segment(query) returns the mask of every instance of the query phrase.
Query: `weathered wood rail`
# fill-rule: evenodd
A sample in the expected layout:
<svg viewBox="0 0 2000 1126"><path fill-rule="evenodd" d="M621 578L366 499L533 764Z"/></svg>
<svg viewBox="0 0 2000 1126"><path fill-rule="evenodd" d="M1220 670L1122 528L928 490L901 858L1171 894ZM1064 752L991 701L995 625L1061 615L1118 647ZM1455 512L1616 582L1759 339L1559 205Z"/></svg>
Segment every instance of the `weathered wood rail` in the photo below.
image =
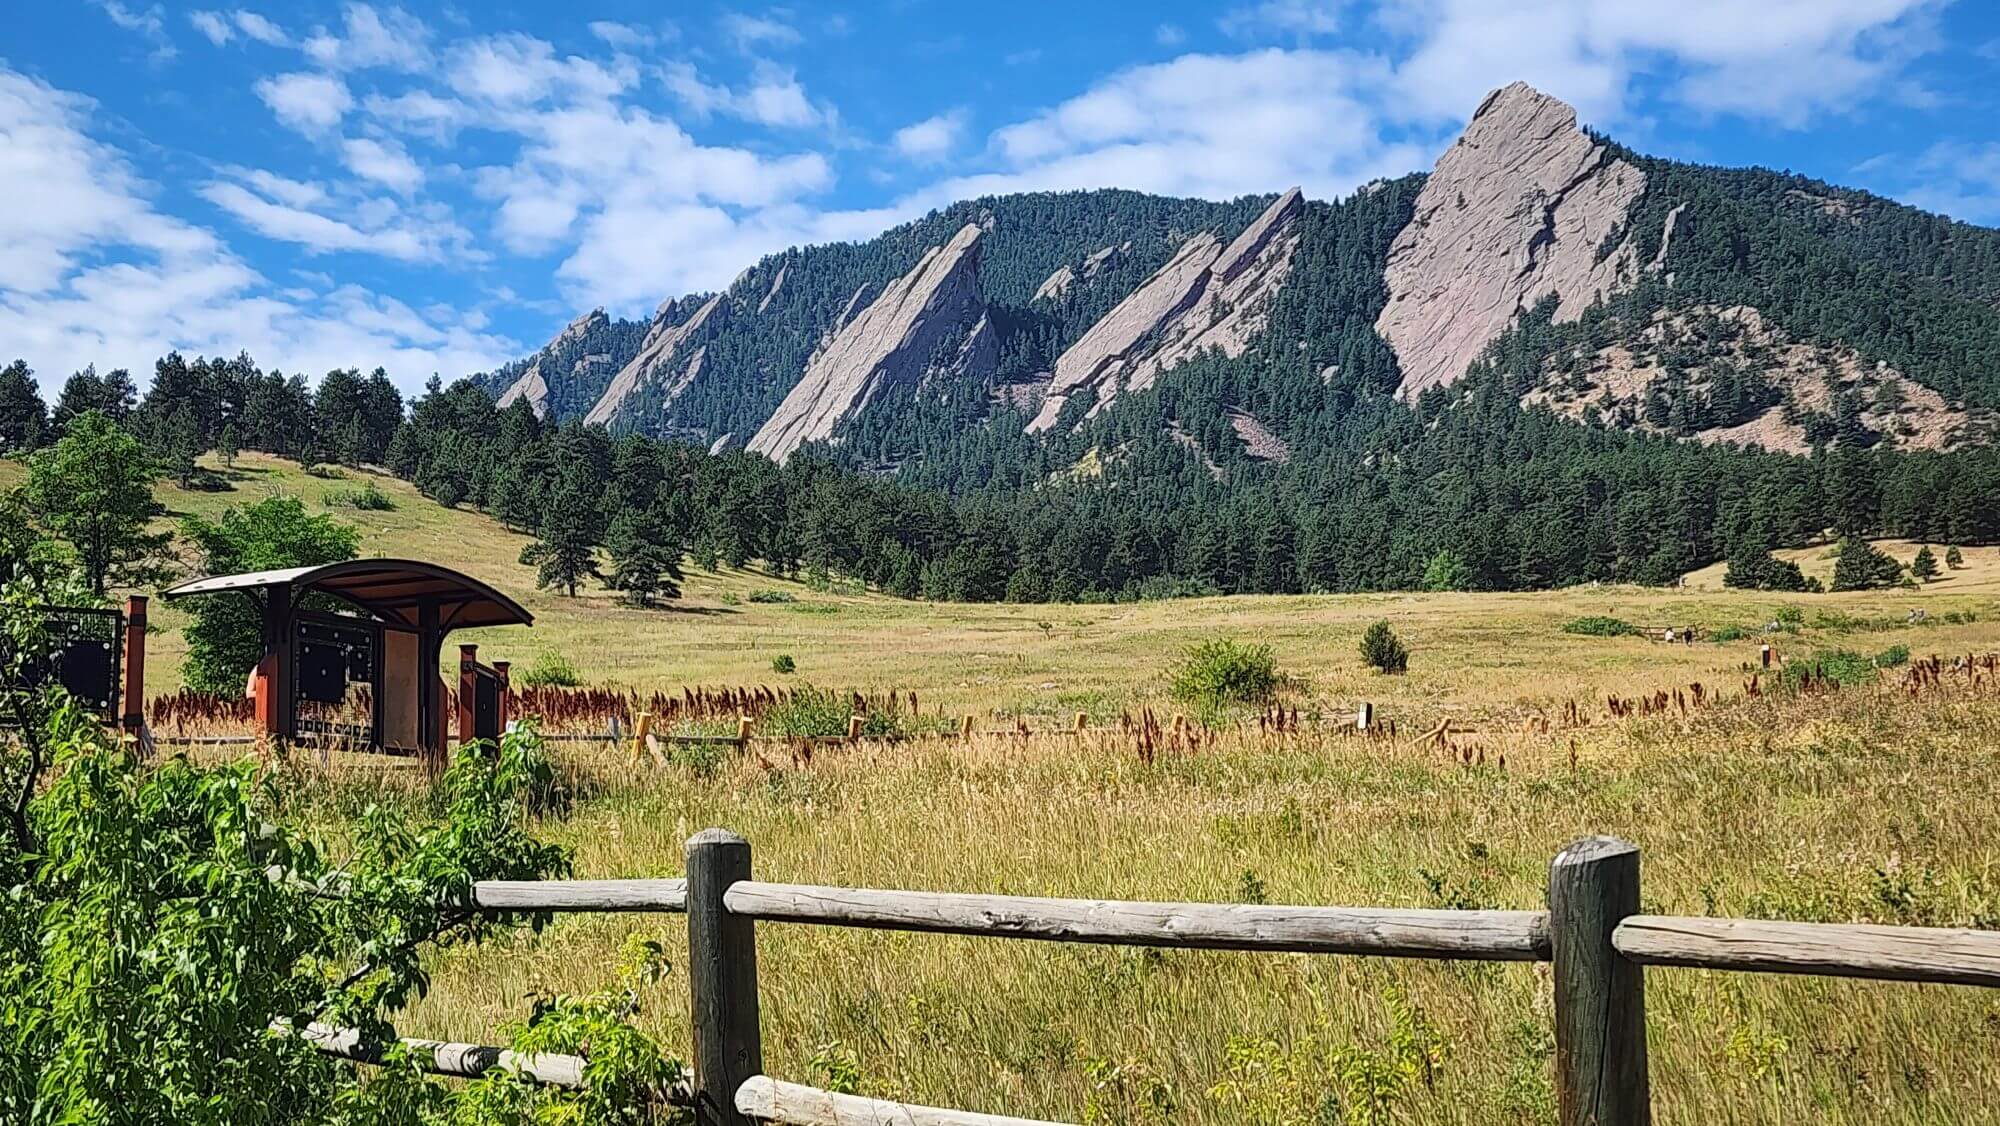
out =
<svg viewBox="0 0 2000 1126"><path fill-rule="evenodd" d="M1596 836L1570 845L1551 862L1547 910L1444 910L1109 901L768 883L752 879L750 843L725 830L709 829L688 841L685 879L482 882L474 886L471 905L488 911L685 912L688 917L694 1084L661 1097L694 1108L701 1126L746 1126L759 1121L811 1126L1064 1126L1046 1121L883 1101L780 1081L763 1073L755 942L758 921L1054 941L1225 950L1553 963L1557 1090L1562 1126L1639 1126L1650 1122L1644 1007L1644 968L1657 966L2000 987L2000 931L1639 915L1639 851L1627 842ZM538 1081L573 1086L583 1083L582 1061L571 1057L517 1057L496 1048L408 1040L425 1066L444 1074L476 1075L499 1065L522 1070ZM321 1050L352 1059L381 1058L340 1031L313 1029L308 1035Z"/></svg>

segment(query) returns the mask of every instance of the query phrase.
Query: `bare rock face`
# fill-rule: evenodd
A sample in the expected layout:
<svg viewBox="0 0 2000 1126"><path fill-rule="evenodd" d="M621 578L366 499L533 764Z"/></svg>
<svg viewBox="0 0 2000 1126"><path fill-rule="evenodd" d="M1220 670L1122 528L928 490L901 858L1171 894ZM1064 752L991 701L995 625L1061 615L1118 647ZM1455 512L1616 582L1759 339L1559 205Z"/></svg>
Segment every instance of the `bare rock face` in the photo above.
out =
<svg viewBox="0 0 2000 1126"><path fill-rule="evenodd" d="M585 338L593 332L609 324L609 317L601 307L578 316L563 329L535 358L517 379L505 389L497 399L499 408L509 407L516 399L526 398L538 417L546 417L550 389L543 368L545 364L555 363L554 357L567 345ZM591 357L585 357L576 363L580 366Z"/></svg>
<svg viewBox="0 0 2000 1126"><path fill-rule="evenodd" d="M911 271L889 283L871 303L832 329L819 345L799 381L746 446L782 462L803 443L830 438L837 426L861 411L889 387L916 383L937 370L980 376L992 372L997 356L997 336L986 316L977 275L982 229L969 223L943 245L930 248Z"/></svg>
<svg viewBox="0 0 2000 1126"><path fill-rule="evenodd" d="M1375 326L1396 353L1404 375L1397 394L1410 399L1431 387L1452 384L1519 313L1553 294L1559 299L1555 320L1568 322L1635 274L1634 253L1626 240L1600 260L1599 249L1645 189L1645 174L1578 130L1574 108L1519 82L1488 95L1456 143L1439 160L1419 196L1413 218L1391 245L1385 275L1390 298Z"/></svg>
<svg viewBox="0 0 2000 1126"><path fill-rule="evenodd" d="M1060 299L1076 281L1075 272L1067 265L1062 265L1051 273L1038 287L1032 296L1031 301Z"/></svg>
<svg viewBox="0 0 2000 1126"><path fill-rule="evenodd" d="M1301 191L1296 187L1283 194L1226 247L1212 234L1205 232L1185 241L1171 260L1088 330L1057 361L1045 399L1026 429L1033 432L1050 429L1071 397L1092 394L1093 414L1121 393L1149 388L1160 374L1213 347L1232 357L1242 354L1266 323L1270 299L1287 278L1299 239L1298 220L1304 209Z"/></svg>
<svg viewBox="0 0 2000 1126"><path fill-rule="evenodd" d="M702 353L685 345L716 315L723 296L717 295L704 299L690 297L667 301L659 307L652 325L637 354L617 374L584 418L584 425L609 425L618 415L626 400L639 388L655 380L669 380L668 403L691 383Z"/></svg>

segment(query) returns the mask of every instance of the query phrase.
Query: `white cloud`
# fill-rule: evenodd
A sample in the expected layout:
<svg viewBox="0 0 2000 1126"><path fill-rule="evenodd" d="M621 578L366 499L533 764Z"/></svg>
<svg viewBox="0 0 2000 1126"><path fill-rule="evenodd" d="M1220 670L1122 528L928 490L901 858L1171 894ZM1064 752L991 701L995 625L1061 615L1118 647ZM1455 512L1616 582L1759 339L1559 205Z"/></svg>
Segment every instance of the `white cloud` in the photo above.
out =
<svg viewBox="0 0 2000 1126"><path fill-rule="evenodd" d="M370 94L363 103L365 113L386 127L402 132L426 137L440 143L447 143L456 131L471 120L473 114L463 103L453 99L440 97L424 90L411 90L393 97Z"/></svg>
<svg viewBox="0 0 2000 1126"><path fill-rule="evenodd" d="M220 13L203 9L189 13L189 21L202 35L218 46L226 44L235 35L235 27Z"/></svg>
<svg viewBox="0 0 2000 1126"><path fill-rule="evenodd" d="M696 119L705 119L719 112L768 127L803 128L832 123L837 117L830 108L813 103L791 70L765 61L755 65L751 85L742 92L706 82L691 64L676 60L661 68L661 80L668 90Z"/></svg>
<svg viewBox="0 0 2000 1126"><path fill-rule="evenodd" d="M1002 191L1110 187L1215 198L1273 191L1297 184L1321 198L1343 193L1374 177L1401 174L1422 164L1422 148L1390 139L1389 119L1374 99L1391 74L1384 60L1345 52L1270 49L1242 55L1186 55L1172 61L1124 70L1038 116L995 132L991 145L1004 170L952 179L932 192L938 200Z"/></svg>
<svg viewBox="0 0 2000 1126"><path fill-rule="evenodd" d="M512 339L483 331L478 314L416 316L402 303L355 288L331 290L324 276L300 275L317 288L276 290L209 231L156 211L123 154L88 135L93 102L0 67L0 190L10 201L0 219L0 337L36 368L50 394L68 372L89 364L130 368L143 380L154 359L173 348L191 354L231 355L246 349L263 364L316 373L333 367L386 365L405 390L415 390L434 371L450 377L491 367L522 350ZM254 182L293 205L324 197L317 187L268 175Z"/></svg>
<svg viewBox="0 0 2000 1126"><path fill-rule="evenodd" d="M232 13L232 18L237 30L250 39L271 46L289 46L289 38L284 31L269 19L255 12L239 9Z"/></svg>
<svg viewBox="0 0 2000 1126"><path fill-rule="evenodd" d="M342 160L354 174L407 196L423 185L425 172L400 144L394 141L362 137L345 139L342 143Z"/></svg>
<svg viewBox="0 0 2000 1126"><path fill-rule="evenodd" d="M1974 142L1947 140L1935 142L1914 159L1880 158L1866 162L1865 172L1884 177L1903 189L1896 194L1910 204L1967 222L1989 224L2000 221L2000 142Z"/></svg>
<svg viewBox="0 0 2000 1126"><path fill-rule="evenodd" d="M1231 10L1218 21L1225 32L1232 35L1246 37L1268 34L1302 37L1329 35L1342 29L1338 11L1341 5L1313 0L1265 0L1257 4Z"/></svg>
<svg viewBox="0 0 2000 1126"><path fill-rule="evenodd" d="M1378 11L1378 22L1410 45L1409 57L1397 69L1397 96L1419 112L1441 120L1462 118L1488 90L1520 78L1575 103L1588 119L1614 120L1624 113L1633 78L1669 65L1671 95L1697 110L1767 119L1794 128L1817 112L1841 110L1882 87L1920 46L1932 0L1767 0L1750 6L1735 0L1681 0L1668 12L1649 0L1414 0Z"/></svg>
<svg viewBox="0 0 2000 1126"><path fill-rule="evenodd" d="M1160 46L1170 48L1176 48L1183 44L1187 38L1184 30L1175 24L1162 24L1155 28L1154 37L1155 43Z"/></svg>
<svg viewBox="0 0 2000 1126"><path fill-rule="evenodd" d="M614 49L629 51L651 46L659 41L660 35L651 29L613 21L602 20L590 22L587 26L592 35Z"/></svg>
<svg viewBox="0 0 2000 1126"><path fill-rule="evenodd" d="M457 44L448 52L446 82L463 97L504 107L530 104L553 98L608 99L629 89L639 80L636 67L627 59L617 59L608 65L576 55L558 57L550 43L527 35L509 34L485 37Z"/></svg>
<svg viewBox="0 0 2000 1126"><path fill-rule="evenodd" d="M729 13L722 16L721 25L724 32L739 48L747 51L763 46L780 47L794 45L801 41L801 36L795 28L774 16L757 17L739 13Z"/></svg>
<svg viewBox="0 0 2000 1126"><path fill-rule="evenodd" d="M338 33L321 27L303 43L303 51L319 65L332 69L350 70L376 67L415 72L431 65L430 30L421 20L398 7L379 9L367 3L348 2L343 11L343 26Z"/></svg>
<svg viewBox="0 0 2000 1126"><path fill-rule="evenodd" d="M113 23L123 30L136 33L151 42L154 48L150 57L157 61L169 60L176 56L177 51L165 30L165 23L160 4L135 9L117 0L99 0L98 6Z"/></svg>
<svg viewBox="0 0 2000 1126"><path fill-rule="evenodd" d="M199 194L263 237L299 244L311 253L350 251L369 253L405 261L419 261L437 258L442 251L422 231L400 224L367 231L348 222L290 202L265 197L235 182L217 181L201 186Z"/></svg>
<svg viewBox="0 0 2000 1126"><path fill-rule="evenodd" d="M336 76L311 72L294 72L260 80L254 86L255 92L273 112L280 122L299 132L310 135L322 133L338 125L354 101L345 83Z"/></svg>
<svg viewBox="0 0 2000 1126"><path fill-rule="evenodd" d="M897 130L893 136L893 142L900 153L911 159L924 162L935 162L950 154L957 148L966 126L966 113L962 109L936 115Z"/></svg>

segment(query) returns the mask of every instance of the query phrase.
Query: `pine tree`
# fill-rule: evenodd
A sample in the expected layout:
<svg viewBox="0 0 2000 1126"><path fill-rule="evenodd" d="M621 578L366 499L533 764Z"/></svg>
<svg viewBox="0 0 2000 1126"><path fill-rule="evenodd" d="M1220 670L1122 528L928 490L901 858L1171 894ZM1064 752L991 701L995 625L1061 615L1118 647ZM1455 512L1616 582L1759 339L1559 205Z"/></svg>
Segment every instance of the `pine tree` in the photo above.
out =
<svg viewBox="0 0 2000 1126"><path fill-rule="evenodd" d="M609 588L626 592L639 607L649 607L654 597L679 599L684 576L679 565L685 551L682 534L658 505L627 510L611 523L606 545L613 567L605 583Z"/></svg>
<svg viewBox="0 0 2000 1126"><path fill-rule="evenodd" d="M233 468L233 463L238 453L238 434L234 422L225 424L217 440L217 452L224 468Z"/></svg>
<svg viewBox="0 0 2000 1126"><path fill-rule="evenodd" d="M1365 633L1360 644L1360 651L1365 663L1383 673L1400 674L1407 671L1408 651L1385 619L1372 624Z"/></svg>
<svg viewBox="0 0 2000 1126"><path fill-rule="evenodd" d="M1432 556L1426 565L1423 577L1423 588L1435 592L1467 590L1471 583L1471 571L1464 558L1458 552L1447 549L1438 552Z"/></svg>
<svg viewBox="0 0 2000 1126"><path fill-rule="evenodd" d="M1913 576L1920 581L1927 582L1934 580L1940 574L1937 559L1928 545L1923 545L1912 562L1910 569Z"/></svg>
<svg viewBox="0 0 2000 1126"><path fill-rule="evenodd" d="M1944 560L1946 567L1952 569L1958 569L1964 565L1963 555L1959 547L1955 545L1947 546Z"/></svg>
<svg viewBox="0 0 2000 1126"><path fill-rule="evenodd" d="M31 371L23 361L17 360L0 370L0 452L27 453L39 448L44 440L48 425L47 410Z"/></svg>
<svg viewBox="0 0 2000 1126"><path fill-rule="evenodd" d="M597 514L591 500L592 494L578 475L564 476L554 491L534 542L523 549L519 562L537 567L537 588L558 587L574 599L579 583L598 574L595 555Z"/></svg>
<svg viewBox="0 0 2000 1126"><path fill-rule="evenodd" d="M1834 591L1877 589L1895 586L1900 582L1902 568L1894 559L1864 540L1850 537L1840 542L1831 588Z"/></svg>
<svg viewBox="0 0 2000 1126"><path fill-rule="evenodd" d="M174 409L165 422L163 434L163 450L168 470L182 488L191 488L198 469L197 460L203 447L199 420L191 406L184 403Z"/></svg>

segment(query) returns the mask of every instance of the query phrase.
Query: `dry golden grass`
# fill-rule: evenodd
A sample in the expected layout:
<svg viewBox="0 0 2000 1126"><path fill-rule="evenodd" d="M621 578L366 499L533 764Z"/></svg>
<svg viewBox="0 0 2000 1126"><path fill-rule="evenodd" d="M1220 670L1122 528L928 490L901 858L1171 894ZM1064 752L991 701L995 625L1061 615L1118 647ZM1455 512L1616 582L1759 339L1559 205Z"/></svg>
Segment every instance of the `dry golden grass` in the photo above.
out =
<svg viewBox="0 0 2000 1126"><path fill-rule="evenodd" d="M728 825L752 839L760 877L798 882L1145 899L1346 904L1538 907L1548 860L1570 838L1605 831L1641 844L1648 911L2000 925L2000 842L1994 834L1991 779L2000 764L2000 691L1952 692L1914 703L1887 685L1812 698L1743 700L1701 713L1592 725L1575 733L1495 736L1487 767L1470 767L1402 743L1233 731L1205 749L1143 763L1123 739L927 742L820 752L807 767L741 758L707 771L632 767L618 756L568 757L592 794L555 832L575 848L580 876L677 875L682 840L705 825ZM1546 1121L1550 1046L1546 969L1323 957L1167 952L767 925L758 929L767 1068L780 1077L827 1083L829 1061L849 1060L867 1094L1082 1122L1313 1122L1359 1053L1393 1059L1390 997L1404 996L1438 1032L1444 1054L1433 1081L1400 1084L1388 1122ZM1648 972L1654 1097L1661 1123L1989 1121L2000 1111L2000 996L1991 991L1658 969ZM685 933L671 917L567 917L539 936L441 958L433 995L405 1024L419 1034L488 1040L538 992L593 992L613 985L620 948L635 935L684 951ZM678 974L644 991L646 1024L684 1051L686 986ZM1250 1106L1212 1091L1235 1075ZM1171 1097L1171 1114L1148 1110L1156 1092Z"/></svg>

